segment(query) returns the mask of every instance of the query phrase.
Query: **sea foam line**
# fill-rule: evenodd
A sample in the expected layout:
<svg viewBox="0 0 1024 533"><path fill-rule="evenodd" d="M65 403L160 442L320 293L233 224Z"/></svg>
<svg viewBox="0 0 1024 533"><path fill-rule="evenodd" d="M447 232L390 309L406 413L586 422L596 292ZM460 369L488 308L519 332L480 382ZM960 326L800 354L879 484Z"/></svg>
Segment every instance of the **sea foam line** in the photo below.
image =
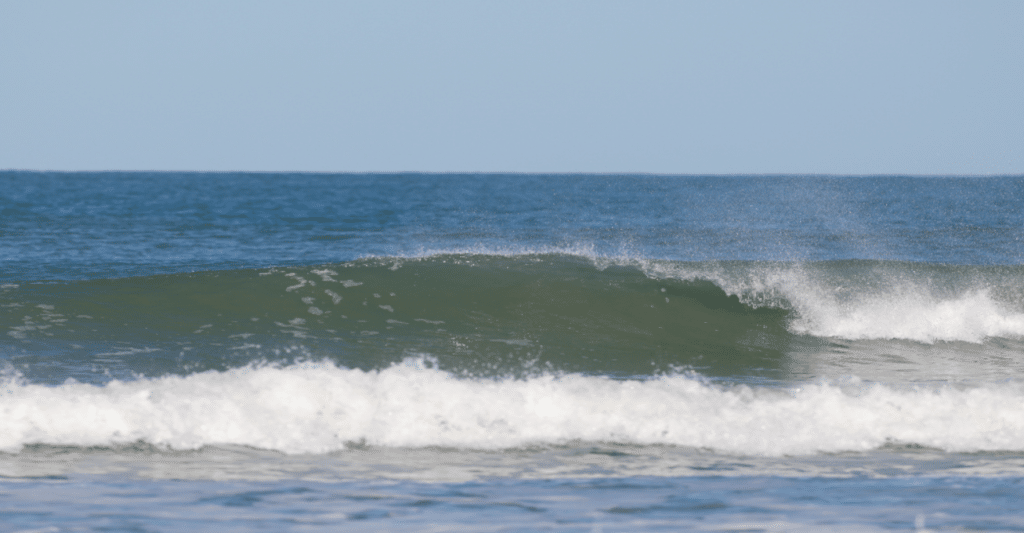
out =
<svg viewBox="0 0 1024 533"><path fill-rule="evenodd" d="M1024 392L1019 384L990 385L964 390L951 387L901 390L879 385L850 388L824 384L782 389L716 386L688 376L668 376L646 381L623 381L579 375L542 376L524 380L463 379L419 364L401 364L378 372L339 368L327 363L305 363L283 367L248 367L225 371L94 385L70 382L57 387L9 381L0 394L0 449L13 452L30 443L82 446L107 446L141 441L174 449L194 449L205 445L236 444L291 453L324 453L343 449L353 442L389 447L445 447L491 449L566 444L580 441L689 446L729 453L771 456L875 449L893 441L954 451L1024 450L1024 420L1019 411Z"/></svg>

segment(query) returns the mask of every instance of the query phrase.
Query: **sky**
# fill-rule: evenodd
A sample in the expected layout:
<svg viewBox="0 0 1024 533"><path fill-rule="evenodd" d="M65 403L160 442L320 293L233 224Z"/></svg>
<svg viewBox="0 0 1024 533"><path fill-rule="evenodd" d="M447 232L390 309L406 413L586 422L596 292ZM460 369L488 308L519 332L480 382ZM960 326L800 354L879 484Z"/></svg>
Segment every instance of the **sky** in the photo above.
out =
<svg viewBox="0 0 1024 533"><path fill-rule="evenodd" d="M690 1L603 0L429 1L89 0L0 0L0 169L393 172L578 172L688 174L1024 174L1024 1Z"/></svg>

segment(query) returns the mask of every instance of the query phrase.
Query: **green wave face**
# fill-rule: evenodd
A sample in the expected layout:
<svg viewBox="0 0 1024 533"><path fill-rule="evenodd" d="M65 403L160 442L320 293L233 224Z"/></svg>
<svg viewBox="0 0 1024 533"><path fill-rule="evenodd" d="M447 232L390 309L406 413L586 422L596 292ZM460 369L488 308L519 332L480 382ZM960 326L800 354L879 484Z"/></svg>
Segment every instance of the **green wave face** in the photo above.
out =
<svg viewBox="0 0 1024 533"><path fill-rule="evenodd" d="M10 284L0 287L0 354L9 368L32 381L58 383L68 378L92 382L229 369L254 364L286 364L300 360L328 360L342 367L377 370L411 359L466 377L522 377L544 372L640 377L691 370L708 377L742 381L767 379L796 380L856 376L887 381L920 381L945 376L958 379L993 379L1009 371L1024 371L1024 269L1020 267L981 267L874 261L798 263L611 260L559 254L495 255L449 254L415 258L377 258L309 267L219 271L77 282Z"/></svg>
<svg viewBox="0 0 1024 533"><path fill-rule="evenodd" d="M182 374L262 363L286 363L301 359L328 359L349 368L382 369L413 356L453 373L477 376L524 376L542 372L572 372L618 376L646 376L691 369L707 376L780 376L786 351L796 337L786 329L792 312L778 307L750 307L712 282L699 279L655 279L636 266L597 266L592 259L555 255L516 256L444 255L417 259L372 259L314 267L242 270L4 287L0 327L7 332L2 349L14 368L33 380L58 382L70 377L87 382L140 375Z"/></svg>

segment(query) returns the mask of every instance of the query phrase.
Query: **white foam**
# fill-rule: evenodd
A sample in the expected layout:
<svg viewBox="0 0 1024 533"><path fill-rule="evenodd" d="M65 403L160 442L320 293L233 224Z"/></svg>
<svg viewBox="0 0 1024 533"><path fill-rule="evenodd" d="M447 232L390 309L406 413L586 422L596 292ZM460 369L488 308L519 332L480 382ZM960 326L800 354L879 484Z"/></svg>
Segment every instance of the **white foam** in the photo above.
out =
<svg viewBox="0 0 1024 533"><path fill-rule="evenodd" d="M801 316L791 325L796 332L852 339L906 339L924 342L947 341L961 341L979 343L990 337L1018 338L1024 336L1024 314L1014 312L992 299L986 290L969 292L949 299L938 298L926 293L901 293L863 298L855 302L843 304L827 300L803 302L798 307Z"/></svg>
<svg viewBox="0 0 1024 533"><path fill-rule="evenodd" d="M421 364L405 364L370 372L340 368L327 363L307 363L284 367L243 368L226 371L95 385L70 382L56 387L10 381L0 391L0 449L15 451L30 443L85 446L101 446L140 441L176 449L191 449L214 444L237 444L292 453L322 453L343 449L352 442L388 447L438 446L483 449L497 449L584 441L674 445L713 449L722 452L771 456L874 449L889 442L913 443L952 451L1024 450L1024 417L1019 416L1024 392L1021 384L994 384L966 390L951 388L901 390L879 385L852 388L823 384L788 390L718 387L687 376L671 376L645 381L623 381L577 375L537 377L525 380L462 379Z"/></svg>
<svg viewBox="0 0 1024 533"><path fill-rule="evenodd" d="M1024 314L1018 309L1024 302L1005 302L995 298L983 281L973 280L971 284L954 291L937 292L932 286L965 282L954 278L937 280L925 276L907 279L891 266L892 272L866 270L875 278L873 284L866 285L855 275L842 276L829 271L827 266L795 263L783 264L747 264L730 268L720 263L680 263L648 261L636 264L653 278L688 280L709 280L752 307L786 307L795 312L789 326L794 333L849 339L900 339L931 343L938 341L958 341L979 343L991 337L1024 338Z"/></svg>

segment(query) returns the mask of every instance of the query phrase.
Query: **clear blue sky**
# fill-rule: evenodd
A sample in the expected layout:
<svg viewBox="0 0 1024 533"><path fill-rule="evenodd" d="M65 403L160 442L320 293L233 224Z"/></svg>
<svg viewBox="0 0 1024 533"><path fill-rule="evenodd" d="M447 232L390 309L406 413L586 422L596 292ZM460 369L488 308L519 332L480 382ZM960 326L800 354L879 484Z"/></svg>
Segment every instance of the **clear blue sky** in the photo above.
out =
<svg viewBox="0 0 1024 533"><path fill-rule="evenodd" d="M93 1L0 0L0 169L120 170L479 171L543 172L1024 174L1024 1L586 1L557 0L473 1Z"/></svg>

